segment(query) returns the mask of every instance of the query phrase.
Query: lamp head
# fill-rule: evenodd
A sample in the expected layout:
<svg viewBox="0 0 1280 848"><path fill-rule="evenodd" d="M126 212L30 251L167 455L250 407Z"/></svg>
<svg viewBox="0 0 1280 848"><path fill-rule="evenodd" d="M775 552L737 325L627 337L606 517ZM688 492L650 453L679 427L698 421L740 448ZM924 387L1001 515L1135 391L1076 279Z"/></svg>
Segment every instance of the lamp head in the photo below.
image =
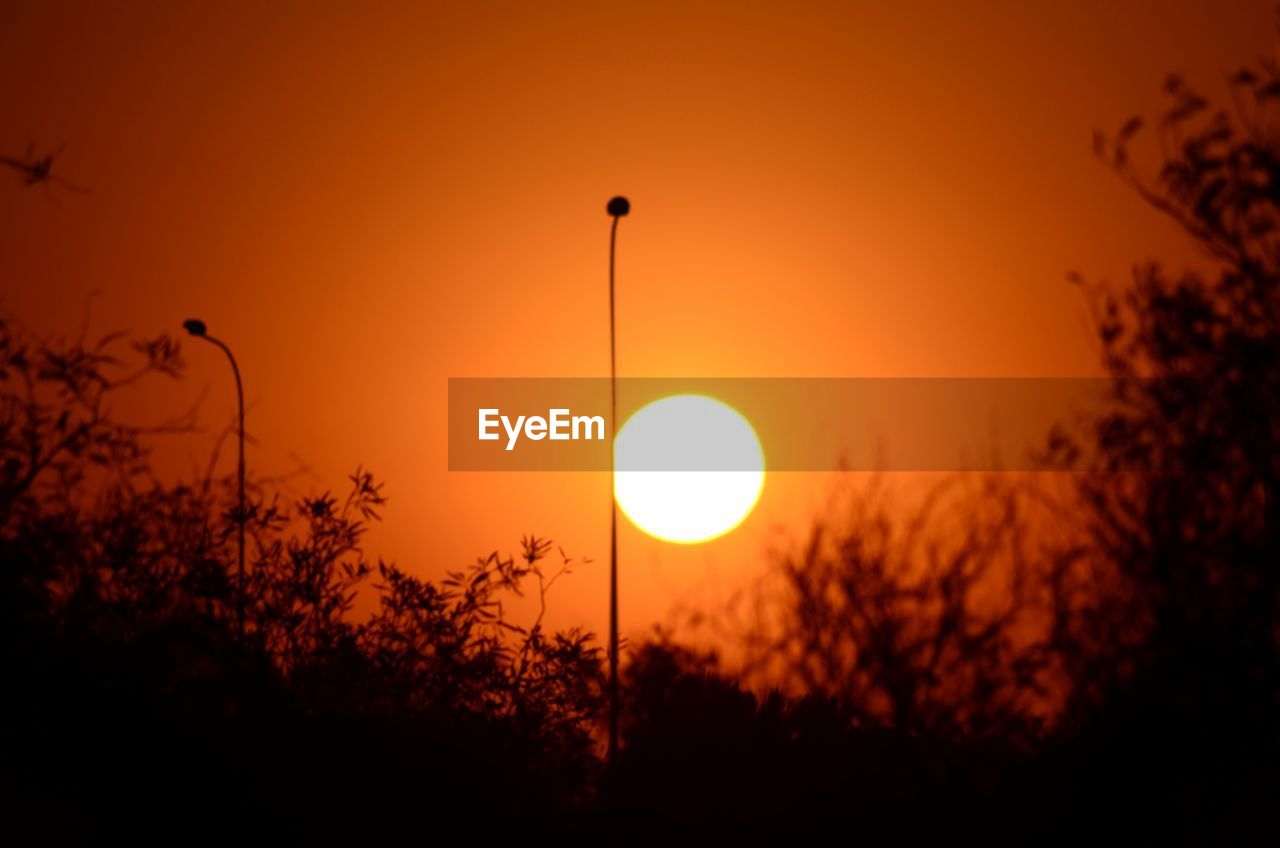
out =
<svg viewBox="0 0 1280 848"><path fill-rule="evenodd" d="M183 322L183 327L187 330L190 335L198 337L206 337L206 326L203 321L196 319L189 319Z"/></svg>
<svg viewBox="0 0 1280 848"><path fill-rule="evenodd" d="M630 204L626 197L620 196L615 196L608 201L607 208L608 214L614 217L619 217L626 216L630 210Z"/></svg>

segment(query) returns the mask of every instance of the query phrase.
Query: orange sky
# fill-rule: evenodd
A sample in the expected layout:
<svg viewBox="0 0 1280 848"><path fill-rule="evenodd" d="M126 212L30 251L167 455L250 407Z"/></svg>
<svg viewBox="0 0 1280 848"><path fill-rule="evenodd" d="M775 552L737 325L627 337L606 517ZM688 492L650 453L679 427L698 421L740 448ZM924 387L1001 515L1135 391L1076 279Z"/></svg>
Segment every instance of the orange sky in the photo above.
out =
<svg viewBox="0 0 1280 848"><path fill-rule="evenodd" d="M620 232L619 371L628 376L1053 376L1094 374L1095 360L1080 293L1063 282L1066 270L1123 281L1135 259L1188 260L1185 245L1092 156L1091 131L1158 108L1162 77L1177 70L1214 95L1234 67L1273 49L1272 2L898 3L63 3L7 2L0 34L1 154L67 145L57 168L94 192L53 201L11 179L0 184L3 308L44 333L76 329L93 290L93 327L153 335L197 315L237 351L248 387L252 469L279 474L301 457L313 471L297 488L337 487L358 463L382 476L392 505L369 547L428 577L535 530L600 563L607 557L607 478L600 474L465 474L446 471L446 378L465 376L596 376L607 374L607 197L625 192L634 205ZM755 514L728 538L682 549L622 529L624 633L662 619L675 602L711 603L753 569L780 526L799 531L832 482L819 474L772 475ZM145 412L177 411L207 391L203 420L217 429L234 410L233 385L217 350L187 343L190 379L150 390ZM554 622L605 626L606 574L601 565L556 588ZM204 457L211 437L188 437L174 455Z"/></svg>

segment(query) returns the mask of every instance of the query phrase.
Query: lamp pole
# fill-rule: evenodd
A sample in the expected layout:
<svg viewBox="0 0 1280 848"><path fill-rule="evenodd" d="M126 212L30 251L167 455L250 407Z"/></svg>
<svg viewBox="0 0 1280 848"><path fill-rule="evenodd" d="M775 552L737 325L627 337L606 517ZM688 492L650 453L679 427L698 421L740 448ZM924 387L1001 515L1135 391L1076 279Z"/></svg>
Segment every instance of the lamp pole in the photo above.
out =
<svg viewBox="0 0 1280 848"><path fill-rule="evenodd" d="M615 269L616 238L619 220L630 212L630 203L625 197L615 196L607 203L607 211L612 219L610 236L609 273L610 369L611 408L610 495L610 589L609 680L609 716L607 762L611 768L616 763L618 744L619 716L619 644L617 570L617 507L614 489L616 473L613 451L617 433L617 383L616 366Z"/></svg>
<svg viewBox="0 0 1280 848"><path fill-rule="evenodd" d="M245 632L244 609L245 543L245 526L247 518L245 484L245 413L243 387L239 368L230 348L221 340L208 335L205 322L195 319L189 319L182 324L191 336L203 339L222 349L229 360L235 379L238 402L238 505L237 514L238 536L238 561L236 603L237 629L242 640Z"/></svg>

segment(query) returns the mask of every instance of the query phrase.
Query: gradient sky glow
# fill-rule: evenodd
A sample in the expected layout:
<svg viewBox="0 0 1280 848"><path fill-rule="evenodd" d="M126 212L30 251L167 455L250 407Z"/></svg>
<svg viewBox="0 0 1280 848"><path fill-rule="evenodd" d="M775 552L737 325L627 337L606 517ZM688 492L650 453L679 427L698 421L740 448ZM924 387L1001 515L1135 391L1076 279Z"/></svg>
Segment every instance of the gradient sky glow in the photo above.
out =
<svg viewBox="0 0 1280 848"><path fill-rule="evenodd" d="M604 376L608 368L606 200L621 192L634 204L619 234L619 372L627 376L1071 376L1097 373L1083 301L1064 273L1125 281L1135 260L1196 261L1176 235L1092 155L1091 132L1158 109L1161 80L1173 70L1215 95L1235 67L1273 50L1272 2L701 3L76 3L9 1L0 33L0 75L5 91L0 153L67 146L56 168L94 194L51 199L0 174L2 308L43 334L76 332L89 308L94 329L153 335L199 316L238 353L248 387L252 470L274 475L305 461L312 473L291 483L298 490L338 487L359 463L383 477L391 505L369 548L427 577L494 549L515 550L521 532L535 531L598 563L557 586L552 621L604 628L608 481L604 474L452 474L447 471L444 406L448 376ZM758 565L778 526L800 530L831 484L823 475L771 475L755 512L733 534L703 546L667 546L623 525L623 633L661 619L674 603L711 603ZM203 421L217 430L234 410L233 386L218 352L186 343L190 377L133 398L129 414L160 416L204 397ZM163 462L183 469L205 458L213 438L208 433L165 447Z"/></svg>

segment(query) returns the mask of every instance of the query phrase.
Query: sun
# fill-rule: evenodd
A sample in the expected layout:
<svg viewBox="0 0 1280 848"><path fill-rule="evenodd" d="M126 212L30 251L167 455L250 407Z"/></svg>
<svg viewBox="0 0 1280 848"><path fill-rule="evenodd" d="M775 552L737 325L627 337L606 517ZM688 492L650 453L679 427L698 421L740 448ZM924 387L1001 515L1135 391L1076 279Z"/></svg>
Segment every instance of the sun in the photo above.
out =
<svg viewBox="0 0 1280 848"><path fill-rule="evenodd" d="M634 413L621 428L614 443L615 497L624 515L643 532L662 540L685 544L709 541L734 529L753 510L764 485L765 467L763 449L750 423L735 408L708 396L683 393L656 400Z"/></svg>

